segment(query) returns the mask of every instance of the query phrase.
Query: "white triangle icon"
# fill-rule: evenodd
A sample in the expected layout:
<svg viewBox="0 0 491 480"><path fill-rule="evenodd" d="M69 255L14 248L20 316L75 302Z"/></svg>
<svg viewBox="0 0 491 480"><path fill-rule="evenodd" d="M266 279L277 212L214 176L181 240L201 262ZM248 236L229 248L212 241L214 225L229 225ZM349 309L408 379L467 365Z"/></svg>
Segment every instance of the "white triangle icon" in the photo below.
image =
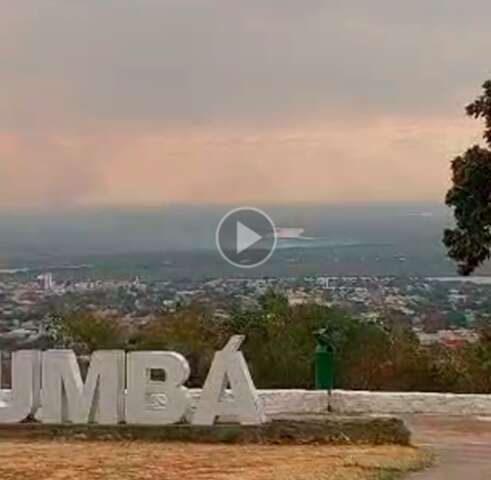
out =
<svg viewBox="0 0 491 480"><path fill-rule="evenodd" d="M263 238L263 237L239 221L236 224L236 255L241 253L255 244Z"/></svg>

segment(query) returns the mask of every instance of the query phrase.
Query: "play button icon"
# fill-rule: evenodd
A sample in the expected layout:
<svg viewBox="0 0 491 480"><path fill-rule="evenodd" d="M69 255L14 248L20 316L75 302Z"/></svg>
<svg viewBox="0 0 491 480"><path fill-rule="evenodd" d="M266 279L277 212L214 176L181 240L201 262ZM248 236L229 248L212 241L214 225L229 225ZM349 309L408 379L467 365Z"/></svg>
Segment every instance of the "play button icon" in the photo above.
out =
<svg viewBox="0 0 491 480"><path fill-rule="evenodd" d="M261 240L263 237L255 232L255 231L249 228L241 222L237 220L236 229L236 254L239 254L251 247Z"/></svg>
<svg viewBox="0 0 491 480"><path fill-rule="evenodd" d="M275 225L270 217L263 211L253 207L241 207L230 211L220 220L216 232L216 242L217 248L221 256L229 263L240 268L254 268L264 263L270 258L274 251L277 242Z"/></svg>

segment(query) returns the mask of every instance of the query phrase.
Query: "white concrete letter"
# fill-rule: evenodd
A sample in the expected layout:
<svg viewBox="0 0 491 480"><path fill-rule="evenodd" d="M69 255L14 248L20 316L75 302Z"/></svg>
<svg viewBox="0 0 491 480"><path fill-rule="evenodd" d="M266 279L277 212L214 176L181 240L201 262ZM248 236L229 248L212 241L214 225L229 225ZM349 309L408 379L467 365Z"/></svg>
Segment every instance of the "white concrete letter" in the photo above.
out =
<svg viewBox="0 0 491 480"><path fill-rule="evenodd" d="M80 423L95 422L103 424L116 424L124 420L124 391L125 369L125 352L121 350L115 350L97 351L92 354L90 366L86 378L85 385L82 379L75 354L70 350L49 350L43 353L42 380L42 399L41 420L47 423L56 423L67 422Z"/></svg>
<svg viewBox="0 0 491 480"><path fill-rule="evenodd" d="M190 403L190 395L187 388L183 386L190 374L189 364L183 356L173 352L152 351L130 352L127 357L127 379L126 422L130 424L157 424L161 425L176 423L182 419ZM152 370L163 370L165 374L165 381L152 380L151 375Z"/></svg>
<svg viewBox="0 0 491 480"><path fill-rule="evenodd" d="M25 419L28 415L33 414L39 406L40 398L41 351L29 350L21 350L12 353L12 390L0 390L1 399L0 402L0 423L16 423Z"/></svg>
<svg viewBox="0 0 491 480"><path fill-rule="evenodd" d="M224 416L236 418L242 425L257 425L265 422L266 418L254 385L246 362L242 353L238 350L246 337L242 335L236 335L231 338L224 349L216 353L191 423L198 425L212 425L217 417ZM227 398L225 394L227 385L230 384L232 398Z"/></svg>

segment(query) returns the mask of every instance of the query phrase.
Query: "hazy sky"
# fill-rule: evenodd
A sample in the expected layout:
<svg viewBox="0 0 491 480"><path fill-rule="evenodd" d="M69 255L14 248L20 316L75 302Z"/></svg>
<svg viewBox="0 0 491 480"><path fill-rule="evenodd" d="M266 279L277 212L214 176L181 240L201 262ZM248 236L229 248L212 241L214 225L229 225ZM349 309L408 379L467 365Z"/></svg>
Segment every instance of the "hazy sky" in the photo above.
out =
<svg viewBox="0 0 491 480"><path fill-rule="evenodd" d="M0 0L0 208L164 204L170 202L262 203L267 202L308 202L441 201L448 183L450 158L480 138L480 123L464 118L463 107L479 92L481 83L491 75L489 59L491 4L488 0L356 0Z"/></svg>

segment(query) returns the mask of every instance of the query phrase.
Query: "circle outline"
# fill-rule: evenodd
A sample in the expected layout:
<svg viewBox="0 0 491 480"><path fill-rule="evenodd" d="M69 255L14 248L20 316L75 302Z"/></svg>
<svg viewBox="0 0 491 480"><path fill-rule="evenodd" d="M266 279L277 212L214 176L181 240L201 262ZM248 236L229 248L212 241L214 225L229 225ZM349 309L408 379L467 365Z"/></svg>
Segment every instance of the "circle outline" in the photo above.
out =
<svg viewBox="0 0 491 480"><path fill-rule="evenodd" d="M220 219L215 232L215 243L220 256L229 264L238 268L249 269L257 268L267 262L273 255L276 249L278 241L276 226L271 217L265 212L257 207L245 206L240 206L229 211ZM244 210L251 211L263 216L268 222L272 228L273 232L273 243L267 255L261 260L253 264L247 265L238 263L228 258L223 251L219 239L219 234L223 224L231 215Z"/></svg>

